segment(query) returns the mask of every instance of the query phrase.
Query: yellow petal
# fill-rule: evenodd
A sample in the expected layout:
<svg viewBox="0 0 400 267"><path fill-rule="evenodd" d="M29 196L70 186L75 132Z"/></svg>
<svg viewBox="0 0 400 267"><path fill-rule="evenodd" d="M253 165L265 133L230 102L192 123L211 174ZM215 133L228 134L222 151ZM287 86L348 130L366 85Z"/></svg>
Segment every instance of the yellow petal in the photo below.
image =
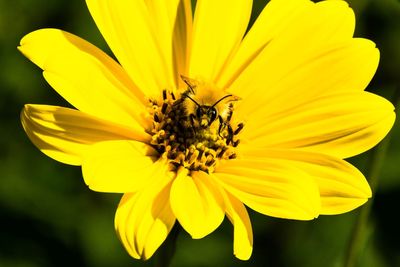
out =
<svg viewBox="0 0 400 267"><path fill-rule="evenodd" d="M379 51L375 48L375 44L368 40L364 39L349 39L351 40L325 48L299 60L295 58L281 59L263 58L264 55L260 55L245 71L252 75L239 82L234 84L233 93L243 98L237 110L249 116L258 111L258 107L265 106L270 107L268 113L284 111L308 102L313 99L322 95L343 92L359 92L363 90L372 78L377 66L379 58ZM269 49L265 49L263 54L275 57L276 55L270 54ZM248 89L239 91L239 86ZM281 53L287 53L287 51L281 51Z"/></svg>
<svg viewBox="0 0 400 267"><path fill-rule="evenodd" d="M83 155L90 145L94 143L108 140L123 139L131 139L145 142L150 137L143 132L137 132L117 124L101 120L77 110L53 106L41 105L26 105L21 113L21 121L25 131L33 143L44 153L48 156L56 160L66 164L77 165L81 165Z"/></svg>
<svg viewBox="0 0 400 267"><path fill-rule="evenodd" d="M321 204L323 207L321 211L321 214L326 215L334 215L343 213L354 210L356 208L362 205L368 201L368 198L348 198L340 196L339 197L335 197L323 196L325 197L321 197Z"/></svg>
<svg viewBox="0 0 400 267"><path fill-rule="evenodd" d="M304 220L309 220L317 217L320 212L320 199L318 187L313 179L304 172L289 165L265 159L262 161L255 159L237 159L229 161L223 162L217 169L214 175L223 188L249 207L256 211L266 215L281 218Z"/></svg>
<svg viewBox="0 0 400 267"><path fill-rule="evenodd" d="M169 200L169 194L172 176L169 176L160 172L152 185L147 187L143 190L136 193L125 194L121 200L116 213L115 220L115 227L121 241L128 252L133 258L148 260L164 241L175 223L175 218L170 207ZM161 171L167 171L163 167Z"/></svg>
<svg viewBox="0 0 400 267"><path fill-rule="evenodd" d="M175 88L175 82L173 74L172 43L173 30L175 25L175 18L179 2L178 0L159 1L138 1L86 0L90 12L98 27L111 49L121 64L136 84L145 92L147 96L159 96L160 90Z"/></svg>
<svg viewBox="0 0 400 267"><path fill-rule="evenodd" d="M314 4L314 3L308 0L271 0L265 7L241 43L238 51L234 54L232 59L223 71L221 76L217 84L222 88L228 87L253 59L278 35L280 34L288 28L295 27L298 21Z"/></svg>
<svg viewBox="0 0 400 267"><path fill-rule="evenodd" d="M250 17L252 5L252 0L236 1L222 0L216 1L198 0L196 5L193 28L193 36L189 72L189 76L193 78L202 78L209 82L213 81L217 78L232 52L236 50L245 32Z"/></svg>
<svg viewBox="0 0 400 267"><path fill-rule="evenodd" d="M313 2L304 0L294 0L288 1L276 0L269 2L241 44L238 52L225 70L223 79L218 84L222 87L228 87L233 81L232 90L238 89L243 85L240 83L252 78L251 73L246 69L248 65L252 65L257 64L254 68L261 67L259 63L252 62L251 60L267 62L271 66L262 68L263 73L269 73L270 69L275 72L270 76L278 79L294 66L303 62L322 48L345 40L349 40L353 35L355 26L355 18L354 13L345 1L325 1L314 4ZM377 66L377 62L372 68L374 73ZM238 81L234 80L243 72Z"/></svg>
<svg viewBox="0 0 400 267"><path fill-rule="evenodd" d="M302 170L314 179L318 185L321 197L321 214L338 214L347 212L358 207L367 201L371 196L371 190L363 174L350 164L343 160L322 154L309 152L288 150L271 150L241 146L241 151L246 158L251 157L255 159L262 160L266 158L270 161L274 161L295 167Z"/></svg>
<svg viewBox="0 0 400 267"><path fill-rule="evenodd" d="M244 260L248 260L252 254L253 242L253 236L251 223L246 209L244 205L236 198L227 192L222 191L222 195L224 200L225 211L229 220L230 220L234 227L234 242L233 246L234 250L234 255L239 259Z"/></svg>
<svg viewBox="0 0 400 267"><path fill-rule="evenodd" d="M125 193L121 199L117 209L114 222L116 231L121 242L127 251L133 258L137 259L141 259L141 254L135 245L134 237L132 233L135 225L131 222L136 218L139 220L140 216L130 217L132 215L131 211L139 198L140 194L138 193Z"/></svg>
<svg viewBox="0 0 400 267"><path fill-rule="evenodd" d="M174 182L171 189L171 196L170 200L172 209L181 226L195 239L201 238L212 232L222 223L224 216L224 212L222 208L222 199L217 190L214 189L208 175L202 172L193 172L192 177L188 176L188 171L185 169L180 169Z"/></svg>
<svg viewBox="0 0 400 267"><path fill-rule="evenodd" d="M238 55L238 61L233 60L233 69L226 68L226 80L233 77L232 81L227 83L230 92L245 99L247 109L243 112L248 114L257 103L270 105L274 108L290 107L301 102L307 102L309 98L327 92L350 91L359 91L365 89L375 72L379 61L379 52L372 41L361 39L352 39L354 28L354 14L345 1L326 1L316 4L298 4L302 9L284 29L276 33L260 52L260 41L251 41L258 39L250 31L248 37L253 44L248 46L246 41L242 42L245 50L257 52L244 52ZM254 31L263 37L263 32L256 27ZM262 16L261 19L268 20ZM243 62L242 67L239 62Z"/></svg>
<svg viewBox="0 0 400 267"><path fill-rule="evenodd" d="M151 147L141 142L124 140L116 140L96 143L90 147L83 157L82 170L84 179L89 188L95 191L120 193L135 192L141 189L154 179L154 173L160 166L160 162L155 163L158 158L158 152Z"/></svg>
<svg viewBox="0 0 400 267"><path fill-rule="evenodd" d="M172 71L170 75L174 78L175 84L177 84L182 81L180 74L187 74L187 66L189 43L190 38L191 40L192 22L192 17L191 0L152 0L146 2L149 11L150 17L153 21L155 35L158 40L159 46L167 60L166 62L169 71Z"/></svg>
<svg viewBox="0 0 400 267"><path fill-rule="evenodd" d="M386 135L393 125L395 117L394 108L390 102L379 96L366 92L352 93L329 95L319 98L293 109L270 116L266 115L268 107L260 107L258 115L253 115L246 125L246 131L243 132L244 138L250 140L253 145L261 147L288 148L298 148L303 150L319 152L335 156L339 158L347 158L361 153L373 147Z"/></svg>
<svg viewBox="0 0 400 267"><path fill-rule="evenodd" d="M146 100L142 92L137 89L125 72L117 63L96 47L74 35L57 29L42 29L26 35L21 41L20 51L32 61L44 70L43 74L47 81L58 93L79 110L93 115L137 130L143 128L141 113L145 111L144 106Z"/></svg>
<svg viewBox="0 0 400 267"><path fill-rule="evenodd" d="M188 71L188 64L190 52L192 35L192 13L191 0L180 0L177 13L174 30L173 41L174 61L175 65L174 70L175 70L175 74L179 76L177 84L178 84L178 88L186 87L183 81L180 77L180 75L187 75Z"/></svg>

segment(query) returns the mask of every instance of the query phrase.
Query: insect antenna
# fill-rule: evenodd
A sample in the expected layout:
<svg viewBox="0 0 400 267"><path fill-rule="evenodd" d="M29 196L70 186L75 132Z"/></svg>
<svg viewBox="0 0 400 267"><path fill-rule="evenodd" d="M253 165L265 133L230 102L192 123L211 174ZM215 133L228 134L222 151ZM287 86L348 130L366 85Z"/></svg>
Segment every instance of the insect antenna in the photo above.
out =
<svg viewBox="0 0 400 267"><path fill-rule="evenodd" d="M189 88L192 93L195 94L195 93L194 89L195 85L191 83L189 78L182 75L180 75L182 80L184 81L184 82Z"/></svg>
<svg viewBox="0 0 400 267"><path fill-rule="evenodd" d="M233 96L231 95L227 95L223 97L213 104L214 105L209 108L211 108L215 107L217 104L226 98Z"/></svg>
<svg viewBox="0 0 400 267"><path fill-rule="evenodd" d="M200 107L202 106L191 97L187 94L184 94L184 96L188 98L194 102L198 107Z"/></svg>

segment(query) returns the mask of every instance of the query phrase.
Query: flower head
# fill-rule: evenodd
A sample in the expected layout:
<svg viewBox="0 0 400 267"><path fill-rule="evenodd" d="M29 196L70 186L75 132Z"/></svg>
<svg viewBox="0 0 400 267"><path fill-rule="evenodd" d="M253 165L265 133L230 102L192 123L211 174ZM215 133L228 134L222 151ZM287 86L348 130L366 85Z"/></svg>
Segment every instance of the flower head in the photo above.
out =
<svg viewBox="0 0 400 267"><path fill-rule="evenodd" d="M176 221L194 238L201 238L213 232L227 216L234 226L234 254L241 259L248 259L252 251L252 229L245 206L266 215L287 219L310 220L321 214L341 214L362 205L371 195L371 190L363 175L343 159L362 153L377 144L391 129L395 117L391 103L376 95L364 91L376 71L380 54L372 41L353 37L355 20L353 12L344 1L324 1L316 4L308 0L271 0L246 34L253 1L198 0L193 19L191 0L143 1L86 0L90 13L117 59L118 63L94 46L74 35L57 29L43 29L30 33L21 40L20 51L41 68L48 83L77 109L40 105L26 105L20 115L24 129L34 144L47 155L66 164L81 165L85 183L94 191L124 193L116 213L115 226L122 243L133 258L148 259L164 241Z"/></svg>

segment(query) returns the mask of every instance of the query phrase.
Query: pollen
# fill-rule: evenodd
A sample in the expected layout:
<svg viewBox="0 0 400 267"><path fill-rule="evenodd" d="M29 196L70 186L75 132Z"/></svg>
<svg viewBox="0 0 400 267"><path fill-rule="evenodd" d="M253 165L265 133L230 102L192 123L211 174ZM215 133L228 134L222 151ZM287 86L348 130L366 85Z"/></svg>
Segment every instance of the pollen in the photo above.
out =
<svg viewBox="0 0 400 267"><path fill-rule="evenodd" d="M164 90L160 101L151 99L148 110L153 121L151 128L148 133L152 135L151 145L159 152L160 156L169 160L172 170L176 170L182 166L190 171L203 171L208 173L212 173L220 160L231 160L236 158L236 147L240 144L239 135L245 124L239 122L233 130L229 122L221 122L217 120L210 125L205 126L201 123L194 122L190 114L183 104L183 96L176 98L175 93Z"/></svg>

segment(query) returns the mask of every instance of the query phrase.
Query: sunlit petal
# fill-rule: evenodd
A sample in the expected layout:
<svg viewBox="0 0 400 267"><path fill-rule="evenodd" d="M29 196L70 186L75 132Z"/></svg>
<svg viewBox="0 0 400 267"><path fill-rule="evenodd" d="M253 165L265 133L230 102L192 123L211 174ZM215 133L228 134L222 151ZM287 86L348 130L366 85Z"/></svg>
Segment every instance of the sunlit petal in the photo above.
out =
<svg viewBox="0 0 400 267"><path fill-rule="evenodd" d="M333 45L350 40L353 34L355 22L354 14L345 1L325 1L315 4L310 1L289 1L275 0L268 4L246 37L233 61L232 66L228 66L225 77L219 84L224 87L229 86L234 94L240 92L246 87L248 92L254 90L252 85L266 84L270 88L291 70L299 67L321 51ZM370 66L374 73L376 69L377 63ZM364 58L368 63L373 58ZM256 75L261 71L265 75ZM280 12L273 12L279 7ZM275 15L269 16L272 11Z"/></svg>
<svg viewBox="0 0 400 267"><path fill-rule="evenodd" d="M175 24L173 40L173 50L175 67L175 71L178 80L177 84L179 88L185 87L185 85L179 75L185 75L188 73L190 54L192 35L192 11L191 0L180 0L178 7L176 19Z"/></svg>
<svg viewBox="0 0 400 267"><path fill-rule="evenodd" d="M248 0L235 1L223 0L216 1L198 0L196 6L195 14L194 18L192 44L190 58L189 76L193 78L201 78L211 82L217 78L232 52L236 50L245 32L251 13L252 1Z"/></svg>
<svg viewBox="0 0 400 267"><path fill-rule="evenodd" d="M224 191L220 194L223 196L226 215L233 225L234 227L234 243L233 245L234 255L238 258L242 260L248 260L252 254L253 244L253 236L251 224L247 211L244 205L236 198L230 194Z"/></svg>
<svg viewBox="0 0 400 267"><path fill-rule="evenodd" d="M233 56L232 60L226 66L223 70L217 82L218 85L223 88L229 86L263 49L278 35L283 31L295 25L302 16L313 4L310 0L271 0L265 7L256 20L242 41L239 48Z"/></svg>
<svg viewBox="0 0 400 267"><path fill-rule="evenodd" d="M89 188L95 191L120 193L135 192L147 185L154 179L155 170L160 167L160 162L155 163L158 157L158 153L150 146L141 142L124 140L117 140L97 143L91 146L85 154L82 166L82 170L84 179Z"/></svg>
<svg viewBox="0 0 400 267"><path fill-rule="evenodd" d="M55 29L42 29L28 34L22 39L19 49L23 54L44 70L43 74L47 81L58 93L79 110L106 120L124 125L137 130L143 128L142 114L145 110L143 105L146 100L142 92L137 89L125 72L118 64L99 49L82 39L69 33Z"/></svg>
<svg viewBox="0 0 400 267"><path fill-rule="evenodd" d="M269 106L261 106L256 120L249 120L246 125L245 138L251 140L252 144L262 147L287 148L299 148L303 150L320 152L336 156L340 158L347 158L361 153L373 147L386 135L393 125L395 117L394 108L390 102L383 98L366 92L350 93L329 95L319 98L293 109L270 116L264 113ZM260 125L259 119L263 117L266 123Z"/></svg>
<svg viewBox="0 0 400 267"><path fill-rule="evenodd" d="M217 169L214 175L219 183L230 193L249 207L259 212L270 216L282 218L304 220L309 220L318 216L320 212L320 200L319 191L316 182L304 172L292 166L278 162L265 160L263 163L257 160L249 159L236 159L232 161L223 162Z"/></svg>
<svg viewBox="0 0 400 267"><path fill-rule="evenodd" d="M319 188L321 199L321 214L338 214L350 211L358 207L367 201L371 196L371 190L363 174L350 164L343 160L326 155L312 152L285 150L278 150L264 149L242 146L241 150L244 156L248 158L252 158L260 163L267 159L267 161L279 162L283 165L289 165L298 168L305 172L315 180Z"/></svg>
<svg viewBox="0 0 400 267"><path fill-rule="evenodd" d="M149 140L149 136L143 132L137 132L120 125L102 120L77 110L60 107L43 105L26 105L21 113L21 121L25 131L31 140L43 153L56 160L67 164L76 165L81 165L83 155L90 145L100 141L113 140L130 139L142 141Z"/></svg>
<svg viewBox="0 0 400 267"><path fill-rule="evenodd" d="M246 70L249 75L242 83L238 81L239 87L232 87L232 92L241 96L243 100L238 107L238 111L249 116L256 112L259 106L269 106L268 114L284 111L308 102L322 95L343 92L359 92L365 89L375 73L379 58L379 52L371 41L364 39L350 39L350 40L326 47L298 60L293 58L268 58L277 56L266 49ZM280 51L287 57L288 51ZM246 88L247 90L236 91L240 88Z"/></svg>
<svg viewBox="0 0 400 267"><path fill-rule="evenodd" d="M158 248L164 241L171 230L175 222L175 218L171 210L169 202L169 194L172 176L168 176L165 168L159 168L159 171L154 173L157 178L153 180L152 185L141 191L136 193L125 194L121 200L116 213L115 220L115 228L125 248L132 257L139 259L147 259L151 257Z"/></svg>
<svg viewBox="0 0 400 267"><path fill-rule="evenodd" d="M98 27L111 49L118 59L120 63L129 74L137 86L143 90L147 96L157 96L160 91L166 88L171 89L175 87L175 80L173 70L172 40L179 0L157 1L138 1L86 0L88 7Z"/></svg>
<svg viewBox="0 0 400 267"><path fill-rule="evenodd" d="M217 190L214 190L210 183L209 179L205 173L201 172L193 173L192 177L188 176L187 171L181 170L174 181L171 190L171 204L173 212L184 229L195 239L204 237L213 231L222 223L224 216L224 211L222 207L222 199Z"/></svg>

